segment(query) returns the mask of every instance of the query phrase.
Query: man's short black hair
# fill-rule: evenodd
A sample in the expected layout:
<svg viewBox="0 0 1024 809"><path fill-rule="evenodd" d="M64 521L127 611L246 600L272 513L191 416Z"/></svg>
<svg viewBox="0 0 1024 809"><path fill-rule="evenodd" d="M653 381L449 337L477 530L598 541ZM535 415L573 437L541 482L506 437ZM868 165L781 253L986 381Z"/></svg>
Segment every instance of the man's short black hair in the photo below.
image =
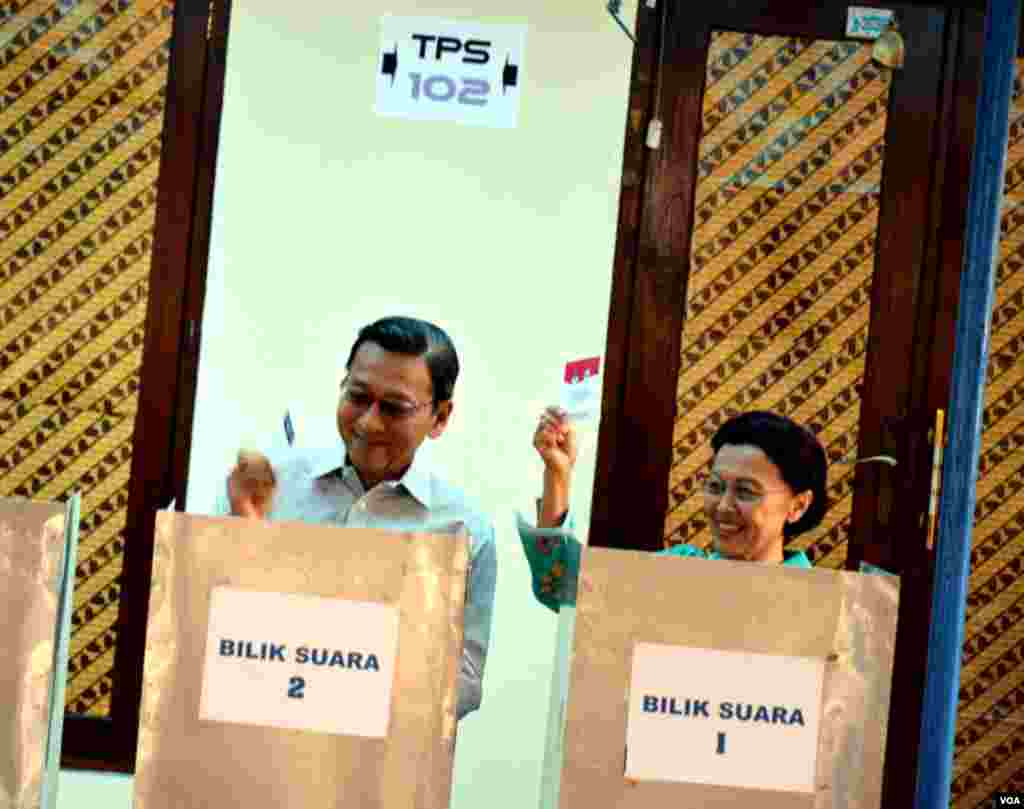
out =
<svg viewBox="0 0 1024 809"><path fill-rule="evenodd" d="M724 445L746 445L760 448L779 471L782 478L796 495L809 489L813 494L812 502L799 520L785 525L784 533L787 540L815 527L821 522L827 510L827 459L824 449L813 432L786 417L768 411L750 411L730 418L716 431L711 443L715 454Z"/></svg>
<svg viewBox="0 0 1024 809"><path fill-rule="evenodd" d="M380 319L362 328L353 344L345 368L349 370L359 347L365 343L372 343L387 351L400 354L423 357L427 365L431 377L434 405L451 399L459 370L459 363L455 347L447 333L435 324L415 318L394 316Z"/></svg>

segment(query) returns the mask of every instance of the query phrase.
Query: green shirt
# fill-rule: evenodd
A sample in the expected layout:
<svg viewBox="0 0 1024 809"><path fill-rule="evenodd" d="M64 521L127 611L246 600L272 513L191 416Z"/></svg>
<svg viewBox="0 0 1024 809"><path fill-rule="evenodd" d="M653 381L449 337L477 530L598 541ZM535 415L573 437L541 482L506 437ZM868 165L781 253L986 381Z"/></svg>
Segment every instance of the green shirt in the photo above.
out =
<svg viewBox="0 0 1024 809"><path fill-rule="evenodd" d="M582 546L572 535L572 524L571 517L562 527L550 529L533 528L520 516L518 520L519 535L530 568L534 595L540 603L557 613L561 605L574 605L576 600L576 582L579 571ZM715 560L724 558L715 551L706 551L693 545L681 544L656 553L660 556L680 556ZM801 568L812 568L812 563L803 551L786 551L783 565Z"/></svg>

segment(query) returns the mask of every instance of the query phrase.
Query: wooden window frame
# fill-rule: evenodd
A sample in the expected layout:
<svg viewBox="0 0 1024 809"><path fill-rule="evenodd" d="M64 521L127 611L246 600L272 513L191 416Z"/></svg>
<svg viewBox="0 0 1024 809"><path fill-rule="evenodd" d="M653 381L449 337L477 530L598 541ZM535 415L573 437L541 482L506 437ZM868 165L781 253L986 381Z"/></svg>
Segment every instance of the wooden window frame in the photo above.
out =
<svg viewBox="0 0 1024 809"><path fill-rule="evenodd" d="M152 560L155 511L175 500L179 508L184 507L198 366L199 331L205 291L214 179L223 96L230 0L176 0L173 17L152 255L137 416L135 421L114 664L110 716L102 718L65 713L61 763L64 768L133 773L135 765Z"/></svg>

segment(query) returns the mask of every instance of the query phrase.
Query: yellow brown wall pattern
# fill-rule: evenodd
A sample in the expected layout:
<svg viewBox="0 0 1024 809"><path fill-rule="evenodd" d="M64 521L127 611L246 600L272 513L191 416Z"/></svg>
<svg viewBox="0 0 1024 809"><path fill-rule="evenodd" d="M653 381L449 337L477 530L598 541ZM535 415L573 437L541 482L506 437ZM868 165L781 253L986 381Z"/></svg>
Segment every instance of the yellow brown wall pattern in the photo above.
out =
<svg viewBox="0 0 1024 809"><path fill-rule="evenodd" d="M0 494L59 500L76 488L83 493L83 508L67 704L74 713L108 714L134 420L136 411L161 144L173 0L43 0L0 3Z"/></svg>
<svg viewBox="0 0 1024 809"><path fill-rule="evenodd" d="M814 427L830 455L829 497L832 505L823 525L809 536L798 537L793 546L809 550L819 566L842 567L846 554L853 467L839 462L855 454L869 315L889 87L889 72L871 62L871 47L855 42L815 41L717 31L712 37L707 66L686 318L684 326L668 512L665 525L665 544L687 542L705 546L710 543L698 481L710 461L710 439L717 427L732 414L753 409L776 410Z"/></svg>
<svg viewBox="0 0 1024 809"><path fill-rule="evenodd" d="M1024 61L1018 61L1011 114L1004 206L986 392L966 632L961 683L953 789L954 805L959 809L989 806L992 792L1024 789L1024 514L1024 91L1021 80Z"/></svg>

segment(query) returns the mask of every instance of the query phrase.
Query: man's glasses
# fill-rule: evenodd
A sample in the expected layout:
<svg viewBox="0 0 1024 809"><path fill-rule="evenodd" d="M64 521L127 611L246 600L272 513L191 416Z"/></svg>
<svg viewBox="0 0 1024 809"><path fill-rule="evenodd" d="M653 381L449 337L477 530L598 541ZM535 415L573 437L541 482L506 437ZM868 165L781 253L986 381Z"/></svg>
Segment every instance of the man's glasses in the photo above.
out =
<svg viewBox="0 0 1024 809"><path fill-rule="evenodd" d="M762 489L741 480L731 490L735 501L740 504L747 505L757 505L765 496L774 492L785 492L785 488ZM726 497L730 490L730 486L722 479L712 475L706 478L703 482L702 488L705 496L710 498L719 499Z"/></svg>
<svg viewBox="0 0 1024 809"><path fill-rule="evenodd" d="M381 417L389 421L396 422L410 418L421 409L433 405L432 401L418 403L387 399L379 399L362 390L353 390L343 384L341 391L342 398L351 407L360 411L367 411L376 403Z"/></svg>

